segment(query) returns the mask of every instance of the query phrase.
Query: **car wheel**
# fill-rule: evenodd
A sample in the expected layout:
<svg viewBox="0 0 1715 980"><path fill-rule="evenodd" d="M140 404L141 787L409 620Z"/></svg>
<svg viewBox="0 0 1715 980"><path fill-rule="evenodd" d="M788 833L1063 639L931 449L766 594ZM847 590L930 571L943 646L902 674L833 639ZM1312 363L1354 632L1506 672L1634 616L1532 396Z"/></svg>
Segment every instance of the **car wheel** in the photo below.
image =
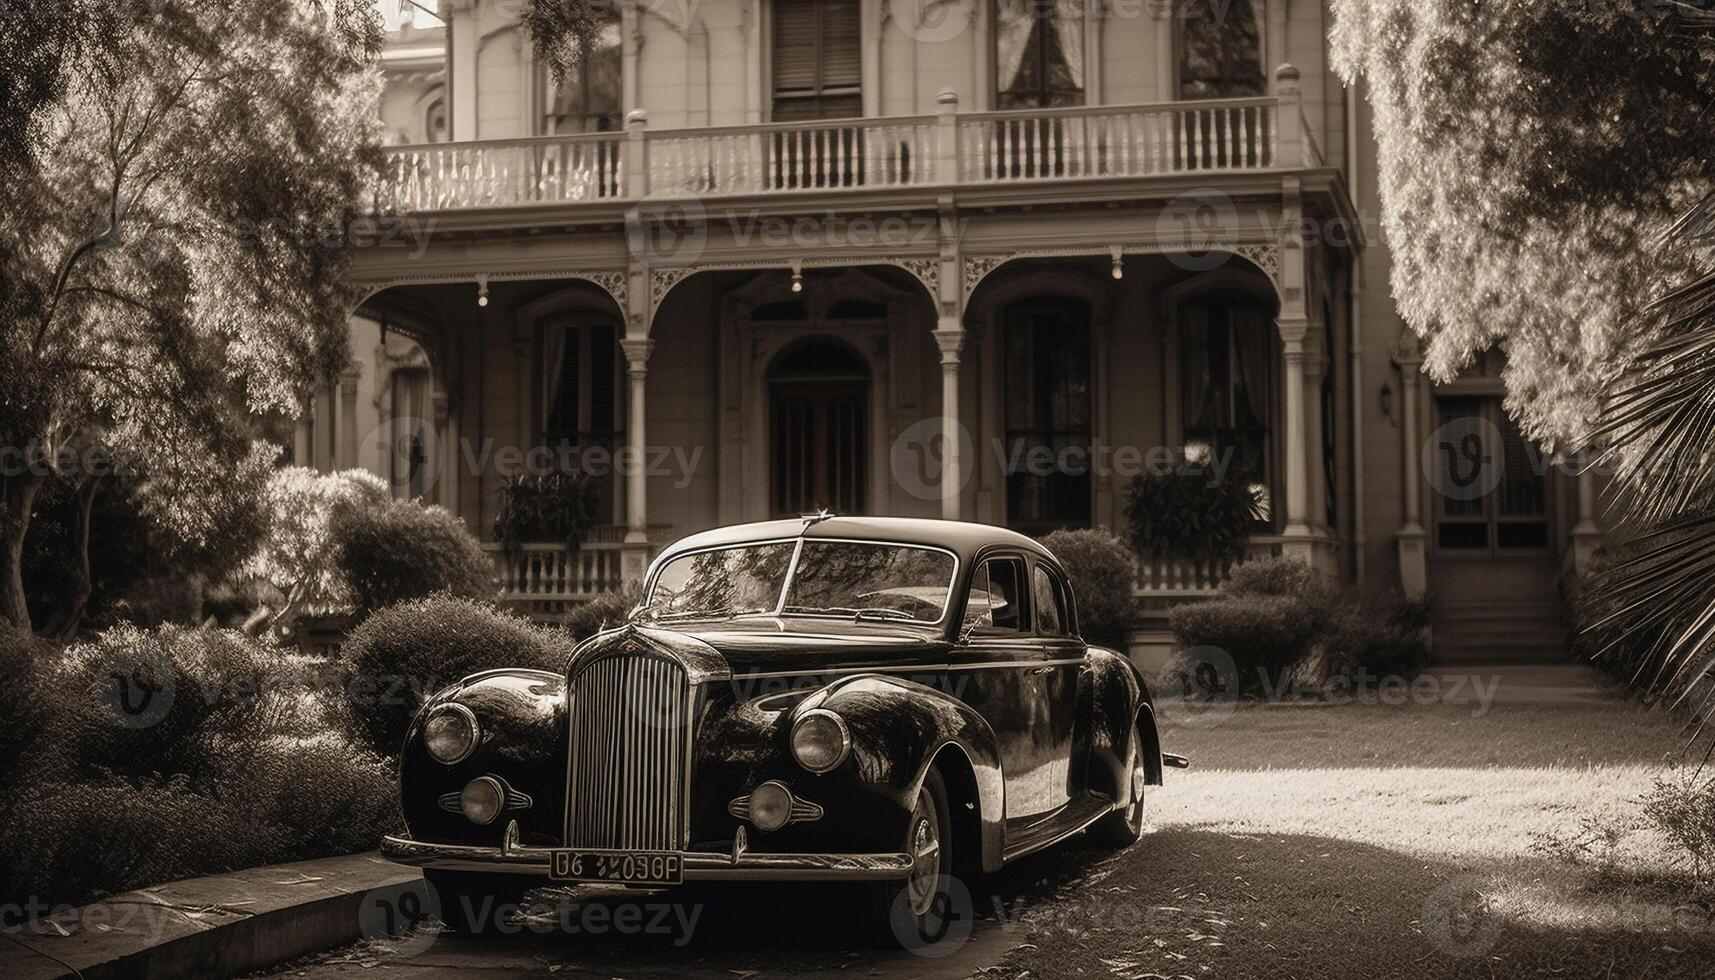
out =
<svg viewBox="0 0 1715 980"><path fill-rule="evenodd" d="M1143 739L1139 725L1134 724L1131 735L1131 752L1132 764L1129 771L1131 783L1131 800L1126 808L1108 813L1090 827L1088 835L1097 844L1118 850L1131 845L1141 837L1145 818L1145 792L1148 776Z"/></svg>
<svg viewBox="0 0 1715 980"><path fill-rule="evenodd" d="M424 877L434 898L439 916L448 928L456 932L475 935L490 934L500 931L506 924L509 917L516 914L530 882L517 875L435 870L424 871Z"/></svg>
<svg viewBox="0 0 1715 980"><path fill-rule="evenodd" d="M970 913L968 891L951 874L954 868L949 803L944 781L937 770L930 768L914 803L904 850L914 858L913 868L905 880L880 883L865 891L863 920L872 939L883 945L919 948L936 944L960 927L968 931Z"/></svg>

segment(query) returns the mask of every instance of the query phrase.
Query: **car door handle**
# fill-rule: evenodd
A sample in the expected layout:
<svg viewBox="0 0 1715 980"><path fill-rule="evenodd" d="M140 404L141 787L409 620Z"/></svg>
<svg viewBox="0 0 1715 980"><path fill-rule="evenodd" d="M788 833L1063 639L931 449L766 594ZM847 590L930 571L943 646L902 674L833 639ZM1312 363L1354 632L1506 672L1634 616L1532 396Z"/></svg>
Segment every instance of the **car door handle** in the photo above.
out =
<svg viewBox="0 0 1715 980"><path fill-rule="evenodd" d="M1028 673L1033 676L1045 675L1053 672L1055 668L1051 665L1043 665L1031 669Z"/></svg>

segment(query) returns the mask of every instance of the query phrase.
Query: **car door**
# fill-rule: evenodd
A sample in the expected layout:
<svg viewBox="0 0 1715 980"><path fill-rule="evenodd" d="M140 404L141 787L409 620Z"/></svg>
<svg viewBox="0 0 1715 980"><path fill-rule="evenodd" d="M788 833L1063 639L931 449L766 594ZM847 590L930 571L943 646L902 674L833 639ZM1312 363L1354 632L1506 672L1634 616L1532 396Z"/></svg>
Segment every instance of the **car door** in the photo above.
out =
<svg viewBox="0 0 1715 980"><path fill-rule="evenodd" d="M1029 586L1029 563L1022 554L1002 553L988 555L976 566L964 611L968 639L952 652L949 676L955 694L981 714L995 734L1006 782L1005 813L1007 820L1050 812L1066 802L1065 773L1054 727L1057 714L1055 670L1034 631Z"/></svg>
<svg viewBox="0 0 1715 980"><path fill-rule="evenodd" d="M1069 799L1074 788L1071 781L1078 691L1085 649L1071 624L1069 590L1060 571L1045 561L1032 559L1031 584L1034 631L1040 644L1040 654L1047 671L1036 674L1044 689L1043 695L1049 708L1048 727L1051 737L1056 786Z"/></svg>

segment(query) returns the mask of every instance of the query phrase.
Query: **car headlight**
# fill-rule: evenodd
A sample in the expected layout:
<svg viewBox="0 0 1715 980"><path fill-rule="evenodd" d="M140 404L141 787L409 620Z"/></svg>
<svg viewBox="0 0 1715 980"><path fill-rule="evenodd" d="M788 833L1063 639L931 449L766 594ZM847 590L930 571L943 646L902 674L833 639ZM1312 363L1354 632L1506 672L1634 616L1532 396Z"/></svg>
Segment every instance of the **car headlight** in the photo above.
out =
<svg viewBox="0 0 1715 980"><path fill-rule="evenodd" d="M850 750L849 732L842 718L832 711L817 708L806 712L795 721L790 736L791 750L798 763L810 772L823 773L832 770L844 761Z"/></svg>
<svg viewBox="0 0 1715 980"><path fill-rule="evenodd" d="M498 780L490 776L482 776L469 782L460 794L460 807L465 816L474 823L481 825L492 823L500 814L505 804L505 789Z"/></svg>
<svg viewBox="0 0 1715 980"><path fill-rule="evenodd" d="M475 716L468 708L458 704L445 704L433 709L423 728L423 741L431 757L442 764L451 765L466 759L475 749L480 737L480 730Z"/></svg>

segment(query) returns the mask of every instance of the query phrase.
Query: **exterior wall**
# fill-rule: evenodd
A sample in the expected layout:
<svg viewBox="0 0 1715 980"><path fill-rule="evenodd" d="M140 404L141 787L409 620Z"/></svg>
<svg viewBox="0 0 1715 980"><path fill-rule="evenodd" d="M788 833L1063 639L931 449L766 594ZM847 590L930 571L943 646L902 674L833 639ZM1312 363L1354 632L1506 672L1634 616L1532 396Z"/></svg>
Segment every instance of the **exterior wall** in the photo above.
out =
<svg viewBox="0 0 1715 980"><path fill-rule="evenodd" d="M1221 230L1245 242L1282 242L1274 283L1308 321L1305 427L1318 425L1321 377L1332 386L1334 522L1325 526L1318 432L1308 432L1308 529L1328 569L1349 582L1411 587L1433 577L1434 553L1411 535L1429 532L1435 500L1421 449L1433 426L1434 397L1388 295L1389 255L1381 233L1370 112L1327 68L1325 4L1259 0L1265 68L1289 62L1300 74L1305 131L1321 154L1294 174L1212 185L1234 205ZM491 269L630 270L632 302L622 313L633 341L654 341L647 359L646 442L683 453L645 481L649 526L683 532L759 515L760 403L732 398L733 359L748 357L746 378L764 369L766 356L740 351L740 335L765 351L769 338L737 328L728 304L758 269L798 263L860 267L877 257L832 244L746 245L715 229L712 210L708 240L694 274L671 286L654 309L649 277L618 225L534 228L522 237L516 224L449 243L412 268L409 280L466 284L423 288L445 312L443 383L451 394L455 424L471 452L525 447L532 438L535 345L518 331L517 308L531 294L577 281L496 284L489 307L470 306L470 279ZM1009 295L1073 292L1095 306L1094 438L1104 446L1179 449L1177 331L1168 309L1198 271L1162 254L1127 254L1119 282L1107 276L1106 244L1160 237L1170 196L1208 192L1195 174L1163 186L1156 201L1069 199L1051 182L1035 196L994 205L965 203L990 187L961 188L938 203L903 187L895 198L830 196L826 214L958 213L957 247L966 256L1027 255L996 268L964 304L956 288L906 302L874 364L887 446L913 424L942 415L942 355L934 333L963 326L958 416L975 440L958 511L969 518L999 522L1007 518L1000 441L1005 398L997 314ZM770 113L768 0L707 0L685 5L624 5L624 106L646 110L648 132L765 123ZM421 139L424 100L446 92L455 140L496 140L538 135L542 114L529 44L508 6L443 0L445 68L418 59L390 74L383 118L400 139ZM988 0L917 5L865 0L863 25L864 111L869 116L929 116L953 108L938 101L945 89L957 93L960 117L993 108ZM1090 105L1162 103L1178 99L1175 18L1223 6L1190 0L1176 13L1151 0L1091 2L1084 87ZM1349 251L1343 239L1292 254L1298 183L1320 175L1355 213L1363 240ZM486 530L502 473L461 465L451 493L468 522ZM1123 532L1127 474L1097 478L1093 521ZM1563 548L1582 514L1575 479L1557 481L1554 538ZM938 515L941 503L890 483L874 508L900 514ZM1286 407L1277 403L1272 422L1277 487L1286 489ZM1308 215L1310 238L1338 231L1341 210L1324 206ZM754 215L804 214L762 196L746 204ZM925 262L938 246L931 242L890 258ZM898 13L932 6L929 23L903 23ZM614 520L626 522L625 489L618 487Z"/></svg>

